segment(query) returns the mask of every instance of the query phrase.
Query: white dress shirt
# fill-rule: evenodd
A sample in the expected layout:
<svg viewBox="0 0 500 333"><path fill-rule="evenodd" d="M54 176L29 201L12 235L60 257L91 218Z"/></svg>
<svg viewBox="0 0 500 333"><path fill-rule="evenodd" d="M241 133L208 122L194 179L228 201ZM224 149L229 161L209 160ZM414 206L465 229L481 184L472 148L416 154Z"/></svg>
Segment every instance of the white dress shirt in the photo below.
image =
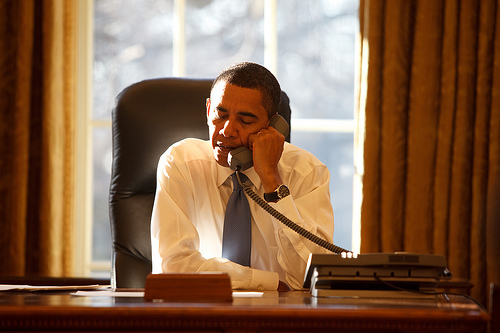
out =
<svg viewBox="0 0 500 333"><path fill-rule="evenodd" d="M171 146L161 157L158 164L156 193L152 216L151 228L153 273L218 271L229 273L233 289L262 290L276 290L280 279L294 289L302 289L306 265L310 253L327 253L329 252L301 236L274 218L248 197L252 218L251 269L221 258L223 226L226 205L232 190L231 169L219 165L214 158L210 141L194 139L185 139ZM270 203L274 208L302 227L332 243L334 222L329 190L330 173L325 165L310 153L285 142L284 151L278 166L283 183L289 186L291 194L276 203ZM264 191L259 177L253 167L243 172L249 179L252 189L262 198Z"/></svg>

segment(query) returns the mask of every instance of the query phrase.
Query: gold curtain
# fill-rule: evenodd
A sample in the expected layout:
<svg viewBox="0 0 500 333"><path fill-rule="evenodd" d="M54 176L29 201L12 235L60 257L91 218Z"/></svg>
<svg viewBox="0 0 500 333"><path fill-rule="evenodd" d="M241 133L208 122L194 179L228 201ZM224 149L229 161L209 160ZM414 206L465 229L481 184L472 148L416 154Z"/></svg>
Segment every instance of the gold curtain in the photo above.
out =
<svg viewBox="0 0 500 333"><path fill-rule="evenodd" d="M72 274L73 238L72 234L73 214L74 125L75 111L75 47L76 43L75 6L74 1L54 0L2 0L0 4L0 110L0 215L0 275L67 276Z"/></svg>
<svg viewBox="0 0 500 333"><path fill-rule="evenodd" d="M450 269L456 278L467 279L474 284L471 294L482 303L486 305L489 282L500 281L500 6L497 0L417 0L411 1L389 0L361 0L360 11L361 53L359 84L359 143L364 155L357 165L363 184L361 211L361 252L404 251L445 255Z"/></svg>

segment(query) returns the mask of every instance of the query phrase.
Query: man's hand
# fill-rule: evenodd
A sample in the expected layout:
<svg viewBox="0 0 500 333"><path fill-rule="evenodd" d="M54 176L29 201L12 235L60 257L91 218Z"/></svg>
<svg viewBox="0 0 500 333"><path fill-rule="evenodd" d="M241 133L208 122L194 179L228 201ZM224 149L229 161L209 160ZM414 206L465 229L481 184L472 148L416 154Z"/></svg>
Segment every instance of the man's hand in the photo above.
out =
<svg viewBox="0 0 500 333"><path fill-rule="evenodd" d="M281 157L283 150L285 138L279 131L272 127L268 127L260 130L260 131L249 136L249 146L252 151L253 157L254 168L261 180L266 193L273 192L282 182L281 178L278 171L278 163Z"/></svg>
<svg viewBox="0 0 500 333"><path fill-rule="evenodd" d="M280 280L279 283L277 290L277 291L281 292L286 291L290 291L291 289L286 283Z"/></svg>

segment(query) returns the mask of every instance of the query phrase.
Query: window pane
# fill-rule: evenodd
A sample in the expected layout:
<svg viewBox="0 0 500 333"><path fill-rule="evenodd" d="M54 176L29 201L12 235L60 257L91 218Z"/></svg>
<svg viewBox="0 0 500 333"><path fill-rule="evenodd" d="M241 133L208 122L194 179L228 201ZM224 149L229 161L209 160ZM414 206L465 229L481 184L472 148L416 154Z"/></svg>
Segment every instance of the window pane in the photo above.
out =
<svg viewBox="0 0 500 333"><path fill-rule="evenodd" d="M186 8L186 75L197 77L214 77L224 68L238 61L252 61L262 63L264 51L263 36L263 0L214 0L210 1L188 0Z"/></svg>
<svg viewBox="0 0 500 333"><path fill-rule="evenodd" d="M133 83L147 79L172 75L172 49L173 1L157 0L95 0L94 11L94 41L93 106L92 119L110 119L116 96L126 87ZM108 202L109 185L110 181L111 145L111 128L96 128L92 131L93 161L93 250L92 260L110 260L111 248Z"/></svg>
<svg viewBox="0 0 500 333"><path fill-rule="evenodd" d="M292 141L302 148L314 153L328 168L330 172L330 192L331 200L334 212L334 244L343 248L350 250L352 246L352 209L353 187L353 176L354 172L353 161L353 133L322 133L298 132L293 134Z"/></svg>
<svg viewBox="0 0 500 333"><path fill-rule="evenodd" d="M283 88L292 98L295 118L320 118L353 119L354 99L354 71L355 37L358 30L358 13L359 1L351 0L312 0L308 1L298 0L278 1L279 68L278 73Z"/></svg>
<svg viewBox="0 0 500 333"><path fill-rule="evenodd" d="M111 256L111 243L109 217L108 200L111 168L112 150L110 136L111 138L111 128L96 128L92 131L93 143L93 234L92 236L93 246L92 260L110 260Z"/></svg>
<svg viewBox="0 0 500 333"><path fill-rule="evenodd" d="M292 143L311 152L327 165L331 175L330 191L335 218L334 242L343 248L351 249L352 241L352 196L354 168L353 161L353 133L341 133L301 132L294 130L294 125L300 125L300 118L337 119L354 119L354 72L355 36L359 29L358 20L359 1L349 0L283 0L278 2L278 36L279 40L278 55L278 74L282 88L289 96L292 108Z"/></svg>
<svg viewBox="0 0 500 333"><path fill-rule="evenodd" d="M94 37L94 96L93 119L110 119L115 98L119 92L130 84L146 79L172 75L172 11L173 1L157 0L95 0Z"/></svg>

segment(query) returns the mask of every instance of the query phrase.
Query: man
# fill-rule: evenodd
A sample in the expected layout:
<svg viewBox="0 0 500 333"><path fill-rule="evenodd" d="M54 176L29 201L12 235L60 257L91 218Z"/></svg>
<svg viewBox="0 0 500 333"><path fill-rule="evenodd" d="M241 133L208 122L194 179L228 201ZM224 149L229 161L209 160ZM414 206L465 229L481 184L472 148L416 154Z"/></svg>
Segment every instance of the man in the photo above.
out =
<svg viewBox="0 0 500 333"><path fill-rule="evenodd" d="M232 171L228 166L228 155L231 150L243 146L251 149L254 166L242 172L249 179L246 183L261 197L265 196L274 208L302 227L330 242L333 235L333 212L330 201L329 188L330 175L325 165L311 154L285 142L284 135L269 125L269 120L278 112L281 93L281 89L274 75L258 64L246 62L236 64L226 69L215 79L206 106L210 140L186 139L174 144L161 156L158 167L156 196L153 210L151 231L152 235L153 273L214 271L227 272L230 276L233 289L274 290L287 285L293 289L301 289L309 254L328 252L285 226L250 199L248 202L251 214L251 242L250 265L246 266L223 258L223 236L226 206L233 189ZM284 190L282 199L275 193L280 185L288 185L289 194Z"/></svg>

